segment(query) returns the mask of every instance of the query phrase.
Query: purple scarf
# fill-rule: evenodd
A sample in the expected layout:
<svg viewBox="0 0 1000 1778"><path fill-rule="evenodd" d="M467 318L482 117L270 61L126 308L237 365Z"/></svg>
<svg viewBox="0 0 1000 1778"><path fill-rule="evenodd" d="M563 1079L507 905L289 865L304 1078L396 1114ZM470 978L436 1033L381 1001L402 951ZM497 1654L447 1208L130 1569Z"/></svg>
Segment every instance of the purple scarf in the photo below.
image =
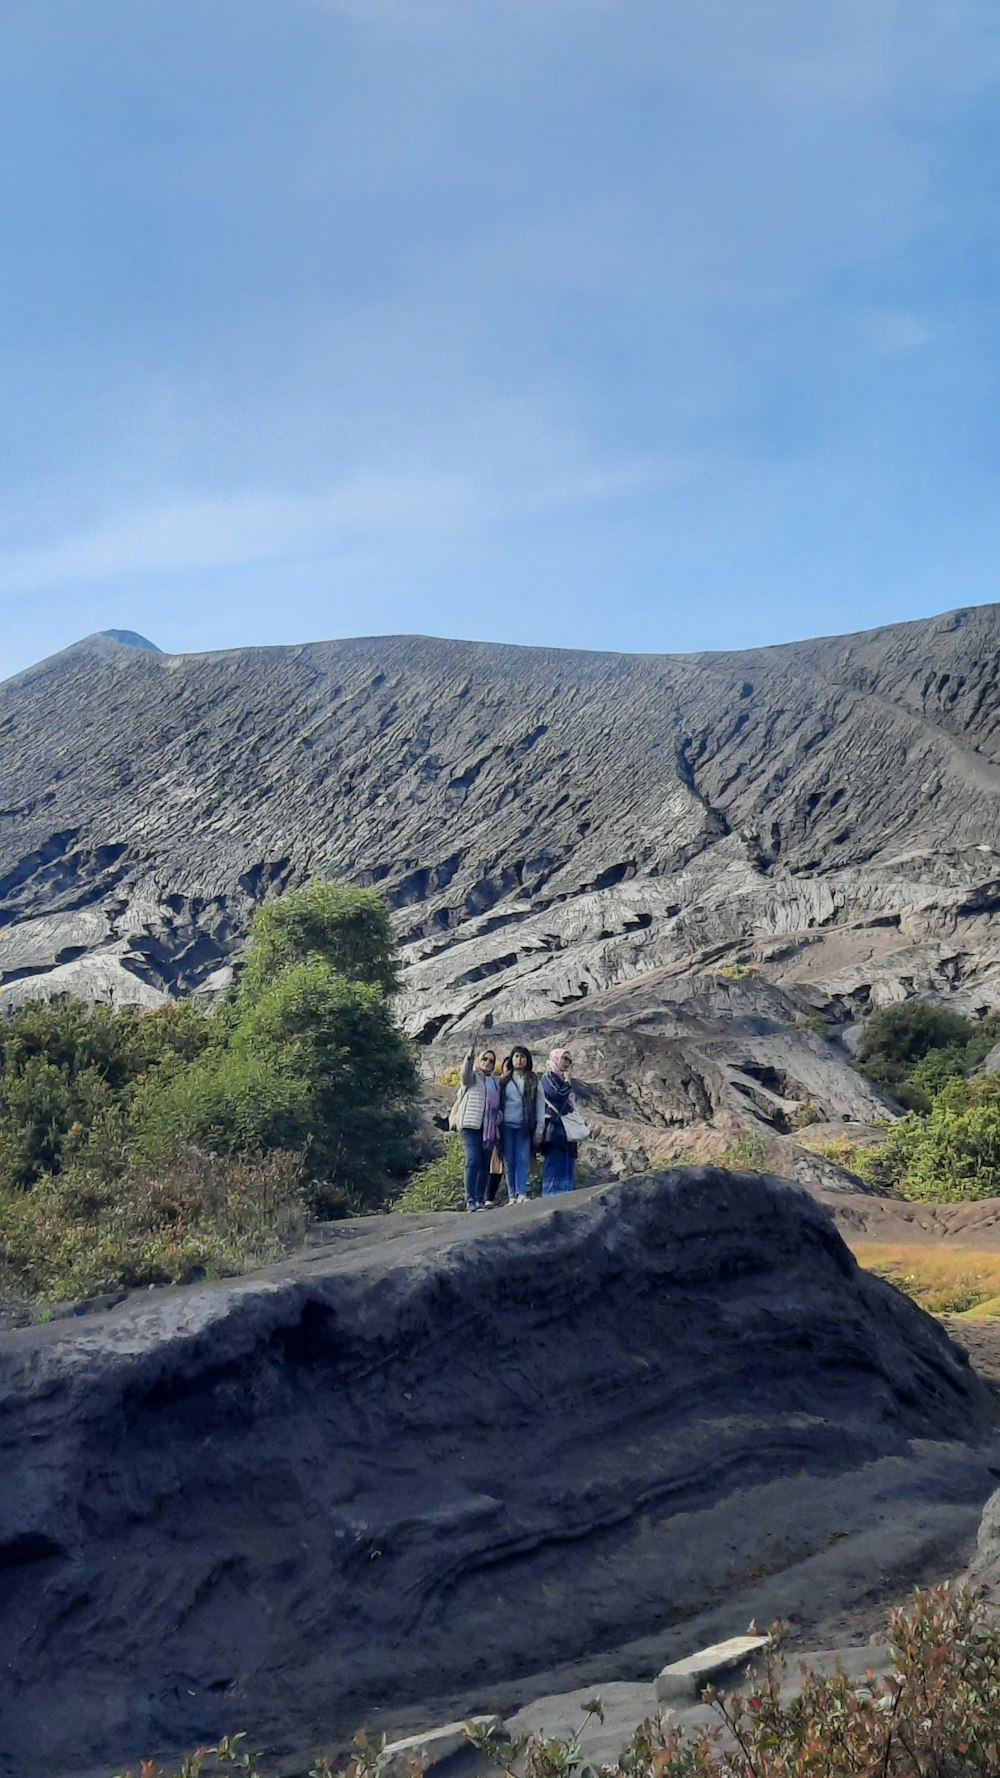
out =
<svg viewBox="0 0 1000 1778"><path fill-rule="evenodd" d="M500 1097L499 1086L494 1076L490 1075L484 1078L486 1106L482 1132L484 1148L492 1149L496 1141Z"/></svg>

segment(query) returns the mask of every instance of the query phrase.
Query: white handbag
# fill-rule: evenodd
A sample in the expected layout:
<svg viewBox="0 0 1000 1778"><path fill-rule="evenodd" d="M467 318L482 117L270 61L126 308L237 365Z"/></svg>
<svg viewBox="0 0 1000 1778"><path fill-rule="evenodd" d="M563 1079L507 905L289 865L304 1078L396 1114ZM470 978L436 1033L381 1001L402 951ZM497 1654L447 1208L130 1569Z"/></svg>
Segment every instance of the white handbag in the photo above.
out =
<svg viewBox="0 0 1000 1778"><path fill-rule="evenodd" d="M575 1143L588 1138L591 1134L590 1129L581 1115L575 1110L568 1110L562 1117L563 1127L568 1141Z"/></svg>
<svg viewBox="0 0 1000 1778"><path fill-rule="evenodd" d="M576 1143L590 1137L591 1133L590 1129L583 1118L575 1109L571 1109L560 1115L546 1098L545 1105L552 1118L561 1121L566 1138L568 1142Z"/></svg>

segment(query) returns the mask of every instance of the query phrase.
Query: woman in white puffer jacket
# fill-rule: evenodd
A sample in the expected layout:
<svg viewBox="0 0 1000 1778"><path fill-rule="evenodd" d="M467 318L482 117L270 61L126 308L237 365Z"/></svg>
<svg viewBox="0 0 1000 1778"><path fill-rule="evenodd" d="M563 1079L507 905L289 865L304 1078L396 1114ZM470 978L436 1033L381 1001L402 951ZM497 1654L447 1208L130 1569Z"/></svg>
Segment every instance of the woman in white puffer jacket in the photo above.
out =
<svg viewBox="0 0 1000 1778"><path fill-rule="evenodd" d="M498 1140L500 1095L498 1082L495 1078L496 1052L487 1047L475 1058L474 1048L469 1050L462 1064L460 1075L461 1089L454 1108L454 1127L458 1130L465 1152L465 1187L466 1209L472 1213L485 1204L491 1154Z"/></svg>

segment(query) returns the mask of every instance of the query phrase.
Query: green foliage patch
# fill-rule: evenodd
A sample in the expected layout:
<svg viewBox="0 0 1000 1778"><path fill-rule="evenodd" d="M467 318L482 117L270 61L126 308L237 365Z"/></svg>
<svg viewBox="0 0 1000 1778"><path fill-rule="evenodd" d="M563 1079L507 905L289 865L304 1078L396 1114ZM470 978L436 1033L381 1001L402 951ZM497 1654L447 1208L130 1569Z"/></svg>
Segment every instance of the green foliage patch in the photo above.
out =
<svg viewBox="0 0 1000 1778"><path fill-rule="evenodd" d="M931 1003L914 1000L878 1011L865 1023L856 1063L872 1080L909 1109L925 1113L930 1110L935 1096L949 1080L962 1077L979 1065L1000 1037L1000 1015L993 1015L976 1023Z"/></svg>
<svg viewBox="0 0 1000 1778"><path fill-rule="evenodd" d="M4 1256L2 1270L10 1293L43 1305L133 1287L182 1282L215 1275L238 1274L276 1260L305 1229L307 1204L300 1157L276 1152L252 1160L222 1159L179 1144L174 1154L154 1168L135 1161L112 1179L94 1170L72 1168L55 1177L46 1177L31 1191L0 1197Z"/></svg>
<svg viewBox="0 0 1000 1778"><path fill-rule="evenodd" d="M822 1140L807 1137L802 1144L811 1153L817 1154L864 1180L873 1183L879 1183L881 1176L881 1146L858 1143L847 1137L838 1137Z"/></svg>
<svg viewBox="0 0 1000 1778"><path fill-rule="evenodd" d="M411 1048L394 1022L390 996L395 983L394 947L387 908L375 892L316 883L257 910L245 968L235 993L210 1017L188 1001L151 1011L91 1007L67 998L51 1004L30 1003L0 1024L0 1278L12 1293L54 1300L133 1284L175 1281L209 1270L238 1272L272 1259L302 1227L305 1214L332 1215L380 1206L412 1159L417 1076Z"/></svg>
<svg viewBox="0 0 1000 1778"><path fill-rule="evenodd" d="M397 1212L455 1211L464 1210L464 1150L458 1134L451 1134L446 1141L442 1153L420 1168L413 1176L406 1190L393 1206Z"/></svg>
<svg viewBox="0 0 1000 1778"><path fill-rule="evenodd" d="M907 1197L918 1200L956 1202L1000 1196L1000 1077L989 1075L972 1080L952 1079L938 1093L928 1114L909 1113L892 1125L878 1154L878 1181L898 1188Z"/></svg>
<svg viewBox="0 0 1000 1778"><path fill-rule="evenodd" d="M766 1171L766 1152L763 1140L757 1131L751 1130L738 1139L719 1155L715 1164L721 1168L739 1171Z"/></svg>

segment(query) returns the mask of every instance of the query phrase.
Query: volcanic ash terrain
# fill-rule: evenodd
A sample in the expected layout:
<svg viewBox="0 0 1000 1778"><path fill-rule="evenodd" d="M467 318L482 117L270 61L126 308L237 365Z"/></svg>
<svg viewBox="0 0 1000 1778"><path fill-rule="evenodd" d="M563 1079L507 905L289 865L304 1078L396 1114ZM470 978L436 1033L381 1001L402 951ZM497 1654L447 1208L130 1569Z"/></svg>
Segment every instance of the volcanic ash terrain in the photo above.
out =
<svg viewBox="0 0 1000 1778"><path fill-rule="evenodd" d="M825 1212L801 1190L763 1177L693 1169L532 1204L516 1217L389 1217L335 1225L319 1247L254 1278L134 1296L115 1308L0 1335L0 1774L90 1778L245 1726L257 1746L309 1754L345 1743L360 1721L406 1730L490 1703L510 1705L577 1684L645 1674L706 1641L782 1613L803 1627L822 1625L965 1562L996 1475L995 1399L938 1325L887 1285L858 1270Z"/></svg>

